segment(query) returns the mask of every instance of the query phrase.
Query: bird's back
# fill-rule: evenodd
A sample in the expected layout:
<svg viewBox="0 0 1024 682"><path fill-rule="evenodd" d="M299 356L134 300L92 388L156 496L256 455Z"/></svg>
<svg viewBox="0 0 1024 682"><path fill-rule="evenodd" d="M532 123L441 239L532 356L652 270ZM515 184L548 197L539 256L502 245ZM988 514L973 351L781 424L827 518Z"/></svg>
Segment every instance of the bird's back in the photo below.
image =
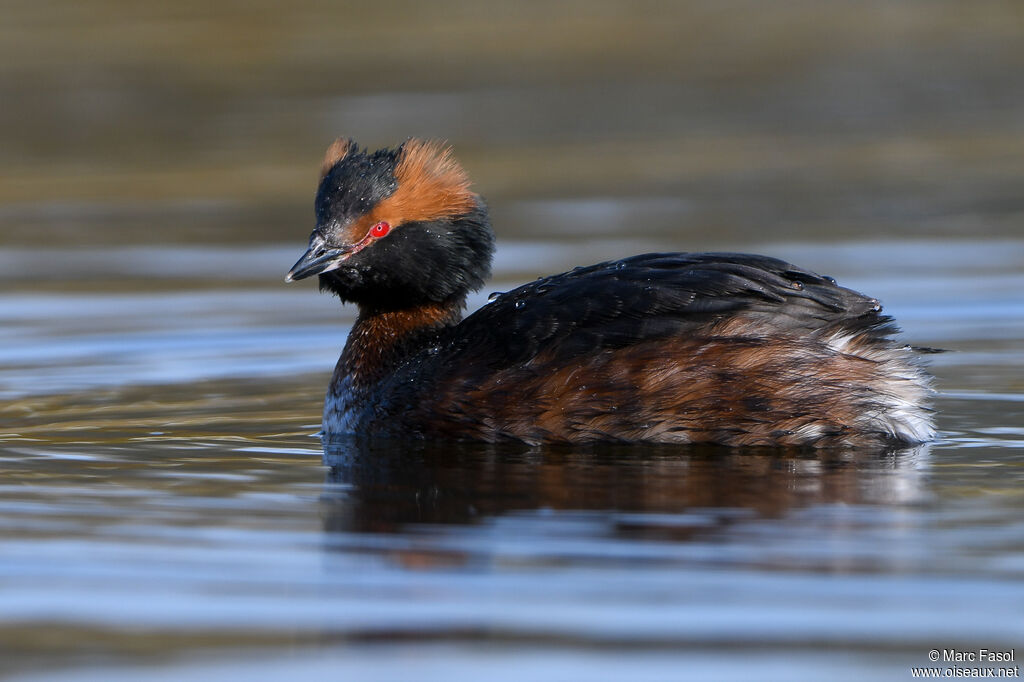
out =
<svg viewBox="0 0 1024 682"><path fill-rule="evenodd" d="M833 280L773 258L741 254L668 254L640 255L543 278L501 295L456 325L446 328L406 359L375 388L360 414L358 428L376 432L492 441L513 439L530 443L603 441L710 442L732 445L872 445L929 440L933 433L928 409L929 379L916 362L913 351L892 341L896 328L875 300L835 284ZM324 416L327 425L333 407L329 403Z"/></svg>

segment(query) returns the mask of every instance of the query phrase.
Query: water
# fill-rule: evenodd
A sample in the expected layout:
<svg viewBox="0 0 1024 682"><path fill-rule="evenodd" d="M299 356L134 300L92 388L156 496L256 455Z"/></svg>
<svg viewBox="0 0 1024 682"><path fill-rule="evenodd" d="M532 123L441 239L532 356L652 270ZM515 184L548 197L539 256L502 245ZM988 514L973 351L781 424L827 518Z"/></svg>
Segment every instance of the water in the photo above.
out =
<svg viewBox="0 0 1024 682"><path fill-rule="evenodd" d="M1024 657L1024 235L1023 20L1016 3L827 3L722 3L480 6L452 2L357 11L307 0L289 6L187 3L170 6L89 1L10 7L0 38L0 515L0 675L16 680L302 679L323 676L381 680L521 679L590 680L908 679L932 649L1012 649ZM880 298L913 344L950 349L933 357L940 440L904 451L799 453L673 448L536 448L338 441L323 445L316 437L323 391L354 314L305 282L285 286L282 277L307 244L318 156L338 133L370 145L393 144L411 134L448 137L490 205L499 240L494 279L470 300L470 308L537 276L649 250L742 250L784 257Z"/></svg>

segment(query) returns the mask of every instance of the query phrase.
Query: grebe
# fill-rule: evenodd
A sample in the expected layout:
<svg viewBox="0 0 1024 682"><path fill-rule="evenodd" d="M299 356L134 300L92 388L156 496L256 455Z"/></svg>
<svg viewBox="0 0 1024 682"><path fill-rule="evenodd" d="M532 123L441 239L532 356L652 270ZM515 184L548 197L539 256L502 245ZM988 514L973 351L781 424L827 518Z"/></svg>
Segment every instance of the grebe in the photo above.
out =
<svg viewBox="0 0 1024 682"><path fill-rule="evenodd" d="M914 350L891 339L898 329L876 300L837 285L834 280L774 258L734 253L653 253L607 262L543 278L500 295L463 320L466 296L488 279L495 242L486 207L446 145L411 138L396 149L362 150L351 140L340 138L327 149L315 202L316 224L307 250L287 275L286 282L318 275L320 286L360 309L327 391L323 416L323 433L488 441L517 440L530 444L604 441L721 444L731 446L877 446L923 442L933 438L929 375L920 367Z"/></svg>

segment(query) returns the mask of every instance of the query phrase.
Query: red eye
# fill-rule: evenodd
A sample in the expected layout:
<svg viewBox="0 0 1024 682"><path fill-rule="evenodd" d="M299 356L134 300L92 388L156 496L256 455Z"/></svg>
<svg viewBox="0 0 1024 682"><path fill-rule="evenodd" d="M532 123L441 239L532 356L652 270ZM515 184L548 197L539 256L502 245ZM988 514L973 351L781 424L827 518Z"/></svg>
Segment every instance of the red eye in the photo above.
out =
<svg viewBox="0 0 1024 682"><path fill-rule="evenodd" d="M370 231L370 235L375 238L380 238L386 236L389 232L391 228L387 222L378 222L372 227Z"/></svg>

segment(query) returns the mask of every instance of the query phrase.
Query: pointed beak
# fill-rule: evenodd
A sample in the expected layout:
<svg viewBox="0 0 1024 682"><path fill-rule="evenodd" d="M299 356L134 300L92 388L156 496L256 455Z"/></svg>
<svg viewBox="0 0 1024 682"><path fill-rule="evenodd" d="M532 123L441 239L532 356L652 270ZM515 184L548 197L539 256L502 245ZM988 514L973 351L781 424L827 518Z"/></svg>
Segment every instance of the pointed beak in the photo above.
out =
<svg viewBox="0 0 1024 682"><path fill-rule="evenodd" d="M351 253L351 248L335 248L327 247L320 239L314 239L307 250L302 256L292 267L285 277L285 282L291 282L331 271L339 267Z"/></svg>

